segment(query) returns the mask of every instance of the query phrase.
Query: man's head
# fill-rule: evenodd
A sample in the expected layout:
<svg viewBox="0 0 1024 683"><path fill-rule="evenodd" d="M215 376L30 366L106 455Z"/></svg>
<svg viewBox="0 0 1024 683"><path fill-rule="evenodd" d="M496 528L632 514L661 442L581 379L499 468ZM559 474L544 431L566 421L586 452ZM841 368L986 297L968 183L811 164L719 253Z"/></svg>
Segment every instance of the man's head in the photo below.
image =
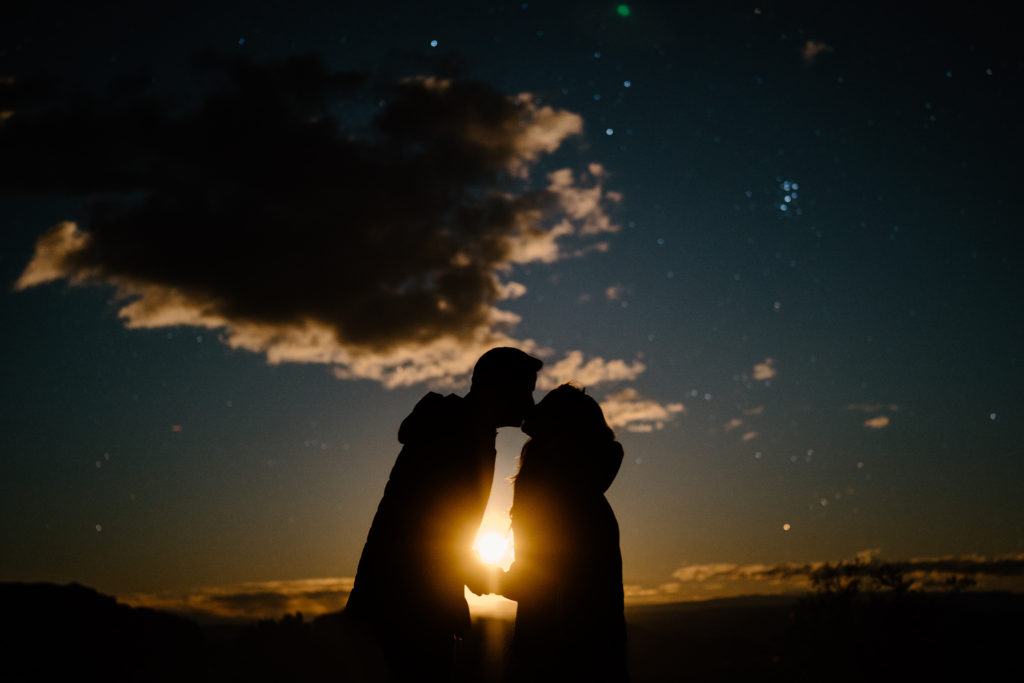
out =
<svg viewBox="0 0 1024 683"><path fill-rule="evenodd" d="M537 374L543 366L543 361L514 348L498 347L485 352L477 362L474 368L470 393L479 404L495 421L497 426L520 426L527 412L533 407L533 392L536 386Z"/></svg>

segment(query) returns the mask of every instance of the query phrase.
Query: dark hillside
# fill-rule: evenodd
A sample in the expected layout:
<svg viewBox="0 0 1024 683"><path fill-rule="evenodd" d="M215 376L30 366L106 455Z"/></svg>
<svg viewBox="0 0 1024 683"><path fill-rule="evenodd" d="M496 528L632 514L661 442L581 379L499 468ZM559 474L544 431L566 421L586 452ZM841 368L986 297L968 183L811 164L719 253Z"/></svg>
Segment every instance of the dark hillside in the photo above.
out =
<svg viewBox="0 0 1024 683"><path fill-rule="evenodd" d="M1024 596L998 593L839 593L792 597L753 597L627 608L631 681L637 683L674 680L728 682L1024 680L1018 649L1024 637ZM382 660L363 630L338 612L306 621L301 614L243 624L202 626L179 616L118 604L115 599L79 585L1 583L0 592L9 625L0 662L0 680L98 680L110 683L156 681L264 682L325 680L338 681L383 681ZM457 656L465 681L502 682L514 625L510 620L478 619Z"/></svg>

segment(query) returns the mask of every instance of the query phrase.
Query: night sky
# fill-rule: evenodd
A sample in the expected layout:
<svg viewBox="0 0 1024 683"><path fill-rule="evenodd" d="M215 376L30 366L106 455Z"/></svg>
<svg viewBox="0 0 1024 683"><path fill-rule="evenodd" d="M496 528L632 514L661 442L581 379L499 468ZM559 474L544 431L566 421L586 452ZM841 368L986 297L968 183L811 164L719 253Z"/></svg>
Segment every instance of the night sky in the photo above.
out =
<svg viewBox="0 0 1024 683"><path fill-rule="evenodd" d="M905 563L923 585L956 568L988 587L1011 587L1024 569L1024 459L1018 435L1024 377L1019 192L1023 61L1006 20L983 6L918 10L865 5L541 2L421 3L35 3L0 18L0 317L4 362L0 382L0 580L76 582L152 605L189 595L212 610L235 608L339 607L397 451L397 425L426 390L465 393L474 358L491 345L514 344L545 358L538 394L572 378L602 402L627 456L608 496L620 523L627 601L678 600L799 588L809 563L855 559ZM503 532L522 433L504 429L488 523Z"/></svg>

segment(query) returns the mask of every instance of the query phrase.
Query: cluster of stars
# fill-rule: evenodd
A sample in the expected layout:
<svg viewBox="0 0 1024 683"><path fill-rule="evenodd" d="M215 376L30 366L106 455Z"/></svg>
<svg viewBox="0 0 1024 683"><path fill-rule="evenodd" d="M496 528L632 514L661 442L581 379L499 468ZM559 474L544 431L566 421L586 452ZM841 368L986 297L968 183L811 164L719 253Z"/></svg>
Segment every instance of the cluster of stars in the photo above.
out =
<svg viewBox="0 0 1024 683"><path fill-rule="evenodd" d="M798 198L799 185L796 181L785 180L781 182L780 187L784 194L782 200L779 204L778 207L781 212L789 212L792 208L798 216L802 213L801 209L794 204Z"/></svg>

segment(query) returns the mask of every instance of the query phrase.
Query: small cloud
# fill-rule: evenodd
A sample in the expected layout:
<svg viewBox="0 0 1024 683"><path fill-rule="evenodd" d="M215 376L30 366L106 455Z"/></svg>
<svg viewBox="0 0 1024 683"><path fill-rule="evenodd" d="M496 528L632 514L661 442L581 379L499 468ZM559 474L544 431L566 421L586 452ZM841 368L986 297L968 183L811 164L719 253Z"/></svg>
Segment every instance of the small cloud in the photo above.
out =
<svg viewBox="0 0 1024 683"><path fill-rule="evenodd" d="M739 565L732 563L720 563L714 564L693 565L676 570L673 574L673 578L682 581L696 581L701 582L713 578L732 575L737 571Z"/></svg>
<svg viewBox="0 0 1024 683"><path fill-rule="evenodd" d="M833 48L825 42L811 40L807 40L804 45L801 52L802 58L807 64L813 63L819 55L825 52L832 52Z"/></svg>
<svg viewBox="0 0 1024 683"><path fill-rule="evenodd" d="M584 363L584 354L578 350L568 352L563 359L553 364L545 366L538 381L538 387L542 389L550 389L567 382L572 382L583 387L591 387L605 382L634 380L647 369L639 359L629 362L619 359L607 361L599 357L594 357Z"/></svg>
<svg viewBox="0 0 1024 683"><path fill-rule="evenodd" d="M869 429L882 429L886 427L890 424L890 418L887 416L878 416L867 420L862 424Z"/></svg>
<svg viewBox="0 0 1024 683"><path fill-rule="evenodd" d="M659 421L659 422L653 424L647 423L626 424L625 427L628 431L635 433L651 433L657 429L663 429L664 423Z"/></svg>
<svg viewBox="0 0 1024 683"><path fill-rule="evenodd" d="M728 432L739 427L743 424L743 420L739 418L734 418L726 424L724 428L726 432Z"/></svg>
<svg viewBox="0 0 1024 683"><path fill-rule="evenodd" d="M763 414L764 410L764 405L760 405L753 408L744 410L742 414L750 416L755 416Z"/></svg>
<svg viewBox="0 0 1024 683"><path fill-rule="evenodd" d="M71 256L87 247L90 241L90 236L80 230L75 222L65 221L56 225L46 232L37 240L34 257L29 265L15 282L14 290L22 290L67 276L73 285L84 285L94 273L86 272L68 272L64 265Z"/></svg>
<svg viewBox="0 0 1024 683"><path fill-rule="evenodd" d="M625 293L625 288L621 285L616 284L609 287L605 290L605 295L607 299L612 300L621 300Z"/></svg>
<svg viewBox="0 0 1024 683"><path fill-rule="evenodd" d="M742 437L743 442L748 442L758 437L759 433L755 431L750 431L745 433Z"/></svg>
<svg viewBox="0 0 1024 683"><path fill-rule="evenodd" d="M549 174L548 190L558 198L561 209L569 218L580 223L580 235L592 235L617 232L621 227L612 223L603 207L607 202L618 203L622 194L605 192L602 183L608 174L600 164L591 163L581 179L584 184L579 183L570 169L562 169Z"/></svg>
<svg viewBox="0 0 1024 683"><path fill-rule="evenodd" d="M610 426L615 427L624 427L628 431L646 433L663 429L666 422L673 419L678 415L685 414L685 406L680 403L661 404L655 401L641 397L634 388L626 388L620 391L606 396L600 405Z"/></svg>
<svg viewBox="0 0 1024 683"><path fill-rule="evenodd" d="M512 281L505 283L499 283L499 298L503 300L519 298L526 294L527 290L524 284Z"/></svg>
<svg viewBox="0 0 1024 683"><path fill-rule="evenodd" d="M865 564L873 562L881 555L881 548L873 548L871 549L866 549L855 553L854 557L856 562Z"/></svg>
<svg viewBox="0 0 1024 683"><path fill-rule="evenodd" d="M896 404L868 403L855 403L846 405L846 410L853 412L872 413L877 413L887 411L890 413L895 413L900 411L900 406ZM888 426L892 419L886 415L877 415L865 421L862 426L871 429L882 429Z"/></svg>
<svg viewBox="0 0 1024 683"><path fill-rule="evenodd" d="M763 362L755 365L753 369L753 376L755 380L762 381L768 380L774 378L778 373L777 369L774 366L774 360L771 358L766 358Z"/></svg>
<svg viewBox="0 0 1024 683"><path fill-rule="evenodd" d="M656 587L651 587L635 584L623 584L624 601L629 605L643 604L657 604L677 601L680 585L676 583L666 583Z"/></svg>

